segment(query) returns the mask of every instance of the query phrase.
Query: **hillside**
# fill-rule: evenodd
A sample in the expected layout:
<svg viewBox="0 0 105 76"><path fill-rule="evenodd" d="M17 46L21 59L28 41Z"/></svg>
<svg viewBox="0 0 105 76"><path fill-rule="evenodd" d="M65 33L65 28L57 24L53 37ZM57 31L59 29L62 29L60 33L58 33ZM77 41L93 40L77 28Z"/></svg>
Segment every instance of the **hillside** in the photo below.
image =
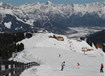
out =
<svg viewBox="0 0 105 76"><path fill-rule="evenodd" d="M14 58L12 59L15 61L23 62L25 63L35 61L41 64L41 66L37 67L33 67L24 71L21 75L22 76L36 76L34 75L41 76L50 76L48 75L55 76L73 76L77 75L82 76L103 76L103 74L100 74L99 71L100 63L104 63L103 58L104 54L101 49L95 49L94 47L90 47L85 41L81 41L81 42L76 40L70 39L72 40L68 40L65 36L61 35L64 39L64 41L59 41L54 38L50 38L48 37L53 35L53 33L35 33L34 36L29 39L25 39L21 41L24 45L25 50L17 54L18 55ZM86 52L86 55L84 55L84 54L81 50L82 46L83 47L93 48L94 50L90 52ZM66 65L63 72L60 71L61 67L61 63L64 61L66 61ZM80 69L77 68L77 63L78 61L81 65ZM59 58L59 54L61 55Z"/></svg>

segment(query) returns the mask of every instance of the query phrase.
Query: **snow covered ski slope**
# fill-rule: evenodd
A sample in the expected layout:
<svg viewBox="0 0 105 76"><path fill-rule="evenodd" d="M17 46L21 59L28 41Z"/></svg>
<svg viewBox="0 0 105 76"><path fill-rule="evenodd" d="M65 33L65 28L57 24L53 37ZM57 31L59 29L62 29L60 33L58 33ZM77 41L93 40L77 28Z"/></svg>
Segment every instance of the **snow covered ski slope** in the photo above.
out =
<svg viewBox="0 0 105 76"><path fill-rule="evenodd" d="M12 60L17 61L23 62L25 63L35 61L41 64L41 66L36 67L36 66L29 69L27 69L19 76L105 76L104 73L100 73L100 64L103 63L104 63L104 54L101 49L95 49L94 47L90 47L85 41L70 40L68 40L65 36L59 35L62 36L64 39L64 41L58 41L57 39L53 38L49 38L49 36L53 36L53 33L36 33L32 38L21 41L24 45L25 47L24 51L21 52ZM93 51L85 53L87 54L85 56L84 54L81 50L82 47L86 47L94 49ZM66 62L63 71L61 71L61 64L64 60ZM80 68L77 67L77 63L80 63Z"/></svg>

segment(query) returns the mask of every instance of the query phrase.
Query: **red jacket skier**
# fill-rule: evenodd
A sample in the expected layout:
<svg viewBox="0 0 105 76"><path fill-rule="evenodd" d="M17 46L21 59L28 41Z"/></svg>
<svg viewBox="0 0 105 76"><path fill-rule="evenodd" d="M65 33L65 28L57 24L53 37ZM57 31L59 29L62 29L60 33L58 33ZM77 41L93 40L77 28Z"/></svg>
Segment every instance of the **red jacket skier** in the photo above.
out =
<svg viewBox="0 0 105 76"><path fill-rule="evenodd" d="M80 63L77 63L77 67L80 68Z"/></svg>

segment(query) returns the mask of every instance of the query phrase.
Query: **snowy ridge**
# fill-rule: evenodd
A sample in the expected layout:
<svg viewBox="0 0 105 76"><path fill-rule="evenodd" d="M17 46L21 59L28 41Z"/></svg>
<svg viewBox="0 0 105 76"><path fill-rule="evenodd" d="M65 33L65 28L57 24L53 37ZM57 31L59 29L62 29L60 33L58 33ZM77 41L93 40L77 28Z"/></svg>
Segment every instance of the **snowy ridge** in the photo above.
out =
<svg viewBox="0 0 105 76"><path fill-rule="evenodd" d="M54 4L50 2L46 3L38 3L28 4L22 5L18 7L14 7L8 4L4 3L5 4L1 3L0 4L0 13L5 14L11 14L16 16L20 18L20 19L24 18L25 19L29 18L30 19L36 20L44 18L45 20L51 16L49 15L54 15L58 14L66 18L67 18L74 14L77 15L75 14L82 16L85 14L90 13L90 14L97 13L97 15L104 18L105 16L105 9L104 11L105 7L105 2L99 2L87 4L57 4L59 5L55 4ZM26 22L28 23L27 19ZM3 7L4 6L6 7Z"/></svg>
<svg viewBox="0 0 105 76"><path fill-rule="evenodd" d="M82 16L83 15L87 13L91 13L89 14L96 13L101 17L105 15L105 9L104 11L105 7L105 2L99 2L87 4L59 4L57 5L50 2L51 3L43 4L45 3L40 3L28 4L20 6L20 8L26 12L27 13L31 15L31 14L35 14L38 15L36 14L40 15L42 12L45 16L45 13L47 15L51 13L52 12L54 14L59 14L65 16L69 16L73 14L79 14L79 12Z"/></svg>
<svg viewBox="0 0 105 76"><path fill-rule="evenodd" d="M65 50L69 50L69 42L68 42L68 39L64 36L63 35L58 35L58 36L62 36L64 38L64 41L59 41L54 38L49 38L49 36L53 36L54 34L53 33L45 33L43 34L43 33L36 33L32 38L29 39L26 39L21 42L25 44L32 44L32 45L26 45L25 48L31 49L30 48L42 47L43 48L43 47L58 48L58 49L65 49ZM34 43L33 40L34 40ZM56 35L57 35L57 34ZM47 42L47 43L46 43ZM33 46L32 46L33 45Z"/></svg>
<svg viewBox="0 0 105 76"><path fill-rule="evenodd" d="M73 26L74 27L82 26L83 27L100 27L104 27L105 23L104 21L105 19L105 2L99 2L87 4L54 4L50 2L46 2L48 3L40 3L26 4L16 7L14 7L8 4L2 3L0 3L0 20L2 20L3 21L6 16L7 18L7 15L11 15L11 17L9 16L11 18L9 22L11 22L12 22L11 29L10 27L8 30L2 22L0 25L1 25L0 28L2 31L9 31L9 33L12 29L12 31L16 31L15 29L22 27L21 30L23 30L27 29L26 31L32 30L38 28L43 28L47 29L47 30L52 32L61 34L65 34L69 27ZM16 18L16 20L12 19L12 18ZM24 27L28 26L27 27L27 28Z"/></svg>
<svg viewBox="0 0 105 76"><path fill-rule="evenodd" d="M33 25L33 23L31 19L26 21L24 20L27 18L27 14L25 13L24 12L24 11L17 7L14 7L6 3L2 3L1 1L0 6L0 15L3 15L1 16L8 14L13 16L17 18L16 19L24 23L31 25Z"/></svg>
<svg viewBox="0 0 105 76"><path fill-rule="evenodd" d="M10 14L13 15L13 14L12 10L8 9L2 10L4 9L0 9L0 14L4 14L2 15L6 14Z"/></svg>

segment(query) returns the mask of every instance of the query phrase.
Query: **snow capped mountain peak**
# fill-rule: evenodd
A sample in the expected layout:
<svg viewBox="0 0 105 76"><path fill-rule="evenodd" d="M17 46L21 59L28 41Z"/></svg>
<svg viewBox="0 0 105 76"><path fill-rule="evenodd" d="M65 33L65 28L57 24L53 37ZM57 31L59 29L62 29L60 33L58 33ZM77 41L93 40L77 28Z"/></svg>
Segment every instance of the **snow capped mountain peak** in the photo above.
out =
<svg viewBox="0 0 105 76"><path fill-rule="evenodd" d="M46 4L48 5L52 5L53 3L49 0Z"/></svg>
<svg viewBox="0 0 105 76"><path fill-rule="evenodd" d="M97 4L101 5L105 5L105 2L94 2Z"/></svg>
<svg viewBox="0 0 105 76"><path fill-rule="evenodd" d="M13 12L12 12L14 8L13 6L7 3L0 2L0 14L9 14L13 15Z"/></svg>
<svg viewBox="0 0 105 76"><path fill-rule="evenodd" d="M105 21L105 2L101 2L86 4L55 4L50 1L46 2L48 3L41 3L25 4L18 7L13 7L10 5L1 3L0 10L0 14L9 14L15 17L16 17L17 20L23 23L30 25L34 27L43 28L47 29L53 32L54 31L56 30L58 33L65 33L64 30L69 28L67 27L76 26L104 26L105 24L104 19Z"/></svg>
<svg viewBox="0 0 105 76"><path fill-rule="evenodd" d="M35 10L39 10L40 12L38 13L43 13L47 14L48 13L51 11L58 12L59 12L59 15L62 11L65 15L69 14L70 17L70 14L76 13L76 14L80 13L84 15L84 14L89 13L96 13L101 12L101 16L105 14L104 8L105 8L104 2L100 3L96 3L84 4L68 4L64 5L63 3L63 5L61 4L57 5L57 4L52 5L54 4L50 1L49 1L45 4L41 4L42 3L38 4L34 4L32 7L32 5L28 5L24 7L19 6L21 7L19 8L22 8L25 12L29 13L27 12L34 12L32 11ZM51 6L47 7L46 5L46 4L49 5ZM28 10L26 9L31 9L29 8L33 9L33 10ZM46 10L49 11L45 13L45 12ZM56 9L58 10L53 10ZM54 9L51 9L52 8Z"/></svg>
<svg viewBox="0 0 105 76"><path fill-rule="evenodd" d="M11 5L7 3L0 2L0 9L12 9L15 8Z"/></svg>
<svg viewBox="0 0 105 76"><path fill-rule="evenodd" d="M22 5L17 8L20 9L26 13L28 14L32 14L37 15L35 14L45 13L43 14L48 16L48 13L52 12L51 11L55 12L59 12L60 15L61 13L66 16L71 16L72 14L76 14L81 13L83 15L87 13L93 14L91 13L98 13L96 14L102 17L104 14L105 16L105 10L104 12L105 6L105 2L98 2L87 4L54 4L50 1L49 1L45 4L41 3L27 4ZM5 3L4 3L1 2L0 4L0 8L8 9L12 9L15 8L10 5ZM36 12L37 11L39 12Z"/></svg>
<svg viewBox="0 0 105 76"><path fill-rule="evenodd" d="M0 2L0 6L6 5L10 5L9 4L2 2Z"/></svg>
<svg viewBox="0 0 105 76"><path fill-rule="evenodd" d="M0 6L4 3L0 2Z"/></svg>

